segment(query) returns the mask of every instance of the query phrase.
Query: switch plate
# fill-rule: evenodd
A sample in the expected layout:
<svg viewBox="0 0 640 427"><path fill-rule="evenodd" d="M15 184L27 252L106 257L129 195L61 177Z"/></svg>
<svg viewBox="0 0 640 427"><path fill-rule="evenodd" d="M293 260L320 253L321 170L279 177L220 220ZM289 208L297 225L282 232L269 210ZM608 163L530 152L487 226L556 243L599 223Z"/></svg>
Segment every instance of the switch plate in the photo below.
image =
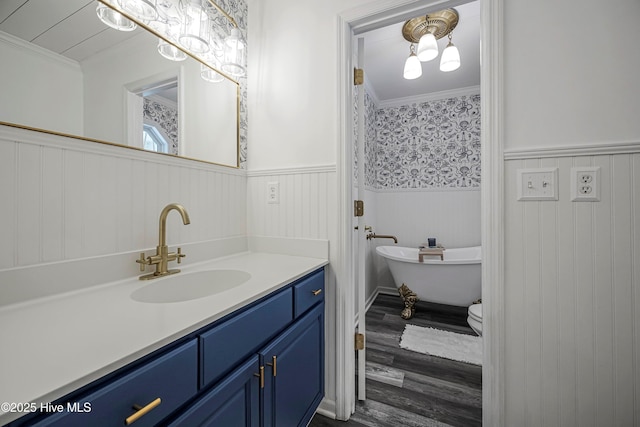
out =
<svg viewBox="0 0 640 427"><path fill-rule="evenodd" d="M575 202L587 202L600 201L600 167L573 167L571 170L571 200Z"/></svg>
<svg viewBox="0 0 640 427"><path fill-rule="evenodd" d="M279 193L279 182L268 182L267 185L267 203L272 204L279 204L280 200Z"/></svg>
<svg viewBox="0 0 640 427"><path fill-rule="evenodd" d="M531 169L518 169L517 174L518 196L517 200L522 201L532 200L533 201L550 200L554 201L558 200L558 168L535 168Z"/></svg>

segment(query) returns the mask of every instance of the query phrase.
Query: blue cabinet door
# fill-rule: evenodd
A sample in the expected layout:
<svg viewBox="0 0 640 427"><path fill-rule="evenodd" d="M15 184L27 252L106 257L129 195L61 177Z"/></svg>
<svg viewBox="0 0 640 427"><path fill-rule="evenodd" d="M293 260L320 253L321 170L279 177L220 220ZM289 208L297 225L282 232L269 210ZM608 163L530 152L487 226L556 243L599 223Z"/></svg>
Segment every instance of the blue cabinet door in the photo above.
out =
<svg viewBox="0 0 640 427"><path fill-rule="evenodd" d="M192 405L178 418L171 422L170 426L199 427L203 426L220 427L259 427L260 407L260 379L255 374L259 373L259 360L258 355L254 355L229 375L225 379Z"/></svg>
<svg viewBox="0 0 640 427"><path fill-rule="evenodd" d="M191 341L137 368L125 375L113 380L84 396L77 397L71 402L65 402L63 411L47 417L34 423L29 422L25 425L67 427L103 426L107 427L121 425L139 410L139 406L147 406L151 410L132 424L138 427L155 426L197 393L197 340Z"/></svg>
<svg viewBox="0 0 640 427"><path fill-rule="evenodd" d="M313 415L324 395L324 302L310 311L260 353L261 364L265 366L265 381L263 409L264 427L283 427L306 426Z"/></svg>

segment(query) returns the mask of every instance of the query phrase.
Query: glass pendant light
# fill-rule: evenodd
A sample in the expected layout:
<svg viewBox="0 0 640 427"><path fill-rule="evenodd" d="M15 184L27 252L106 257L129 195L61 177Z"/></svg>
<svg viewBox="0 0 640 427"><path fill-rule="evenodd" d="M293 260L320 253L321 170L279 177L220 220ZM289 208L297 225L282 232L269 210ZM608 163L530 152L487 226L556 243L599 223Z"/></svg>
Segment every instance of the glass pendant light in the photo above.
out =
<svg viewBox="0 0 640 427"><path fill-rule="evenodd" d="M120 0L120 5L124 11L144 21L149 21L154 20L158 18L158 12L156 6L156 0Z"/></svg>
<svg viewBox="0 0 640 427"><path fill-rule="evenodd" d="M201 77L206 81L214 83L220 82L224 80L224 77L216 71L208 66L201 64Z"/></svg>
<svg viewBox="0 0 640 427"><path fill-rule="evenodd" d="M201 0L186 0L184 3L184 20L179 38L179 41L186 49L195 54L201 54L205 53L209 50L209 46L208 42L210 37L210 19L203 6Z"/></svg>
<svg viewBox="0 0 640 427"><path fill-rule="evenodd" d="M440 65L440 70L444 72L454 71L460 67L460 57L459 52L456 46L451 41L452 36L450 32L448 35L449 42L442 55Z"/></svg>
<svg viewBox="0 0 640 427"><path fill-rule="evenodd" d="M184 52L173 45L160 38L158 40L158 52L165 58L176 62L186 60L187 56Z"/></svg>
<svg viewBox="0 0 640 427"><path fill-rule="evenodd" d="M422 67L421 62L415 52L414 44L411 44L410 49L410 54L405 63L404 68L403 77L408 80L419 78L422 74Z"/></svg>
<svg viewBox="0 0 640 427"><path fill-rule="evenodd" d="M244 59L245 46L240 34L239 28L233 28L229 36L224 40L224 56L222 66L222 71L236 77L242 76L245 74Z"/></svg>
<svg viewBox="0 0 640 427"><path fill-rule="evenodd" d="M417 50L417 55L420 61L423 62L429 61L437 57L438 53L438 47L437 42L435 37L432 33L428 32L420 38Z"/></svg>
<svg viewBox="0 0 640 427"><path fill-rule="evenodd" d="M132 31L136 29L137 25L132 21L127 18L120 13L106 5L102 3L98 3L96 10L97 15L101 21L110 27L116 29L120 31Z"/></svg>

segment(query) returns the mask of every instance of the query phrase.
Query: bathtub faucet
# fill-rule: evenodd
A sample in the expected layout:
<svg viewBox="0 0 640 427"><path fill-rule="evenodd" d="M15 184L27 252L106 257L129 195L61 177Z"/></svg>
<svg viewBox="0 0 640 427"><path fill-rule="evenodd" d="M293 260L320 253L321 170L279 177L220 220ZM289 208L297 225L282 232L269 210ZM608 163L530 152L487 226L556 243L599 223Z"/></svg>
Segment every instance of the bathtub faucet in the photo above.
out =
<svg viewBox="0 0 640 427"><path fill-rule="evenodd" d="M375 233L370 233L366 235L367 240L378 238L386 238L393 239L396 244L398 243L398 239L395 236L391 235L379 235Z"/></svg>

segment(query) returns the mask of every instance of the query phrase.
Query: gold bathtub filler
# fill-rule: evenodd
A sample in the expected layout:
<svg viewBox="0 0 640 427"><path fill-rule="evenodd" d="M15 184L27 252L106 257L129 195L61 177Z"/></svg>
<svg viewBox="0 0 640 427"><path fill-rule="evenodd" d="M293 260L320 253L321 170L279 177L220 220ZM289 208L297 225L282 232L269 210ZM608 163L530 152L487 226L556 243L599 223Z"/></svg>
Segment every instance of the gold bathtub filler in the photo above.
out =
<svg viewBox="0 0 640 427"><path fill-rule="evenodd" d="M145 258L145 254L141 253L139 259L135 261L140 264L140 271L145 271L146 265L155 265L157 270L153 273L140 276L139 280L148 280L172 274L179 273L179 269L168 270L168 263L177 259L177 263L181 263L181 259L187 255L181 253L181 248L177 247L177 252L169 252L166 242L166 220L168 215L171 210L175 210L179 212L185 225L190 224L189 216L185 208L181 204L173 203L166 206L161 212L159 220L159 243L156 249L156 254Z"/></svg>

